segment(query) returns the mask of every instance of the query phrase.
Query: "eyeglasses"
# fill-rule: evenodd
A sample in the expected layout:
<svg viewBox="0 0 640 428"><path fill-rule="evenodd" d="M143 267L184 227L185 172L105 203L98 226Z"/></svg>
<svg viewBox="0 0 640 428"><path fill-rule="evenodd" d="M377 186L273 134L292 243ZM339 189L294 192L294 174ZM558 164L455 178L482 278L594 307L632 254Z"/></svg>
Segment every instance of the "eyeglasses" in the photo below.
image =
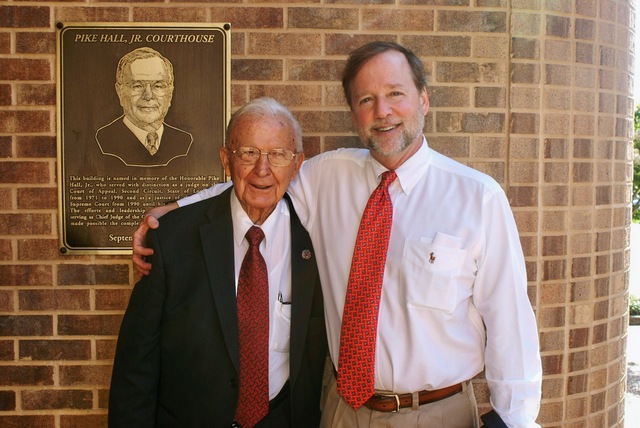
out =
<svg viewBox="0 0 640 428"><path fill-rule="evenodd" d="M228 149L235 157L239 164L248 165L254 165L259 159L262 154L266 155L269 162L272 166L283 167L290 165L297 154L287 149L273 149L263 152L256 148L252 147L240 147L235 150Z"/></svg>
<svg viewBox="0 0 640 428"><path fill-rule="evenodd" d="M136 80L127 83L133 95L139 95L143 94L148 86L153 94L160 96L164 96L169 91L170 85L163 81L143 81Z"/></svg>

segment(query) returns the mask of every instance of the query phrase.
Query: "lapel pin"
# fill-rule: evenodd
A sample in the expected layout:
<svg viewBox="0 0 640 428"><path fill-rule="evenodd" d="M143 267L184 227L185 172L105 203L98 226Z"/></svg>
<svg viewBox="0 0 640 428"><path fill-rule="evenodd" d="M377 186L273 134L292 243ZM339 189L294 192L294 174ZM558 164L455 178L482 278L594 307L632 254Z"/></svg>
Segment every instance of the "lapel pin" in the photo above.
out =
<svg viewBox="0 0 640 428"><path fill-rule="evenodd" d="M307 249L304 249L301 254L303 259L307 260L311 258L311 251Z"/></svg>
<svg viewBox="0 0 640 428"><path fill-rule="evenodd" d="M431 252L429 256L429 263L433 264L435 261L436 257L434 252Z"/></svg>

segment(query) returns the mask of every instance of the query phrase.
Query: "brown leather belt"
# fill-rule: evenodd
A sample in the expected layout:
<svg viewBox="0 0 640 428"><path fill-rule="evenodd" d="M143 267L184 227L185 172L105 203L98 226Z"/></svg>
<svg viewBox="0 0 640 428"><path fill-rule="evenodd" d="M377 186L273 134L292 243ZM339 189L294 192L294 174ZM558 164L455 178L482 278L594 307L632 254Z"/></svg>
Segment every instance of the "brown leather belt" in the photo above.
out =
<svg viewBox="0 0 640 428"><path fill-rule="evenodd" d="M403 408L412 407L413 403L413 394L409 393L403 394L395 394L391 393L387 394L379 392L373 395L364 405L372 410L382 412L396 412ZM419 405L435 402L447 398L456 394L463 390L462 383L446 387L441 389L428 391L424 390L419 392Z"/></svg>

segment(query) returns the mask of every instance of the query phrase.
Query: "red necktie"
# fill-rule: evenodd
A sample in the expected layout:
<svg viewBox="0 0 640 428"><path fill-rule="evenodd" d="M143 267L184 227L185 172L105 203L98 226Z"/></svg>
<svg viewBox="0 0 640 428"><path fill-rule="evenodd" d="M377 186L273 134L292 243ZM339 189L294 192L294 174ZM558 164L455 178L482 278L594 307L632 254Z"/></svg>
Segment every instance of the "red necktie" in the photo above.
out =
<svg viewBox="0 0 640 428"><path fill-rule="evenodd" d="M354 409L361 407L374 393L374 373L375 351L379 307L382 284L393 213L392 203L388 191L388 186L397 177L394 171L388 171L382 174L381 182L371 195L363 213L355 245L342 319L338 367L337 390L344 400Z"/></svg>
<svg viewBox="0 0 640 428"><path fill-rule="evenodd" d="M266 264L259 250L260 243L264 238L264 232L258 227L252 226L245 236L250 245L242 263L239 275L237 295L237 309L239 340L239 397L235 415L235 419L242 428L251 428L268 413L269 397L268 372L268 345L269 323L268 278Z"/></svg>

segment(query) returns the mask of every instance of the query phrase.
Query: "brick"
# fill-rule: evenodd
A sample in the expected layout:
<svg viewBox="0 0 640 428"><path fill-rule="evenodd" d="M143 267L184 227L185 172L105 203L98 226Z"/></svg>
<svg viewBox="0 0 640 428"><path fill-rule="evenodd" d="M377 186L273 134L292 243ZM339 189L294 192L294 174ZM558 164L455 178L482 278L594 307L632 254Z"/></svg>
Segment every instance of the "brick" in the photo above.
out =
<svg viewBox="0 0 640 428"><path fill-rule="evenodd" d="M543 236L542 243L542 256L561 256L566 254L567 248L567 236Z"/></svg>
<svg viewBox="0 0 640 428"><path fill-rule="evenodd" d="M408 36L403 39L403 45L410 49L418 56L439 57L467 57L471 56L471 44L472 38L467 36Z"/></svg>
<svg viewBox="0 0 640 428"><path fill-rule="evenodd" d="M511 54L514 59L531 59L531 60L539 58L539 41L536 39L531 39L519 37L513 37L512 39Z"/></svg>
<svg viewBox="0 0 640 428"><path fill-rule="evenodd" d="M12 6L4 5L0 7L0 27L7 28L15 28L50 27L50 7L30 6Z"/></svg>
<svg viewBox="0 0 640 428"><path fill-rule="evenodd" d="M539 36L540 30L540 15L536 13L532 13L515 11L511 18L511 34L518 36Z"/></svg>
<svg viewBox="0 0 640 428"><path fill-rule="evenodd" d="M55 417L51 415L0 415L0 425L4 428L23 428L27 427L48 428L55 428Z"/></svg>
<svg viewBox="0 0 640 428"><path fill-rule="evenodd" d="M320 60L289 60L287 63L287 79L295 81L333 81L340 80L342 71L344 67L344 61Z"/></svg>
<svg viewBox="0 0 640 428"><path fill-rule="evenodd" d="M578 328L576 329L571 329L569 332L569 348L574 349L586 346L588 344L589 332L589 328Z"/></svg>
<svg viewBox="0 0 640 428"><path fill-rule="evenodd" d="M448 10L443 10L438 13L436 20L436 24L439 31L449 31L458 33L475 32L500 33L506 32L506 14L503 12L475 12Z"/></svg>
<svg viewBox="0 0 640 428"><path fill-rule="evenodd" d="M441 82L470 83L476 83L481 81L480 74L479 64L471 62L453 62L444 61L436 63L436 81Z"/></svg>
<svg viewBox="0 0 640 428"><path fill-rule="evenodd" d="M592 44L580 43L576 43L575 50L576 62L590 65L594 64L594 47Z"/></svg>
<svg viewBox="0 0 640 428"><path fill-rule="evenodd" d="M0 290L0 312L14 312L14 293L9 290Z"/></svg>
<svg viewBox="0 0 640 428"><path fill-rule="evenodd" d="M53 209L57 208L57 198L58 192L56 188L18 188L18 209Z"/></svg>
<svg viewBox="0 0 640 428"><path fill-rule="evenodd" d="M3 54L9 54L11 51L11 34L8 32L0 32L0 53Z"/></svg>
<svg viewBox="0 0 640 428"><path fill-rule="evenodd" d="M75 5L77 6L63 7L56 7L55 12L55 19L59 22L114 22L129 21L129 6L117 7L113 6L105 7L82 7Z"/></svg>
<svg viewBox="0 0 640 428"><path fill-rule="evenodd" d="M47 315L5 315L0 317L0 336L40 336L51 335L53 331L52 317Z"/></svg>
<svg viewBox="0 0 640 428"><path fill-rule="evenodd" d="M575 139L573 145L573 157L581 159L591 159L593 155L593 140L589 139Z"/></svg>
<svg viewBox="0 0 640 428"><path fill-rule="evenodd" d="M284 12L283 8L267 7L228 7L211 7L211 15L216 22L230 22L232 26L232 32L235 29L273 29L284 28ZM232 40L237 37L234 33Z"/></svg>
<svg viewBox="0 0 640 428"><path fill-rule="evenodd" d="M500 37L486 36L477 36L473 38L473 52L475 58L493 58L499 60L506 58L508 58L510 53L509 38L501 36Z"/></svg>
<svg viewBox="0 0 640 428"><path fill-rule="evenodd" d="M328 55L341 55L346 56L352 51L361 46L374 41L378 41L397 42L398 37L394 36L381 34L382 35L358 34L335 34L329 33L324 35L325 39L325 53ZM409 36L402 40L404 45L412 50L418 55L418 51L414 50L417 48L415 41L417 39Z"/></svg>
<svg viewBox="0 0 640 428"><path fill-rule="evenodd" d="M2 386L34 386L53 385L53 366L42 366L22 365L20 366L0 366L0 377Z"/></svg>
<svg viewBox="0 0 640 428"><path fill-rule="evenodd" d="M56 89L54 84L20 84L22 85L17 85L16 90L17 105L22 106L26 105L37 106L37 105L44 106L54 106L56 101Z"/></svg>
<svg viewBox="0 0 640 428"><path fill-rule="evenodd" d="M369 30L398 31L434 31L434 11L427 9L418 10L414 9L394 9L368 8L362 10L362 27L365 31Z"/></svg>
<svg viewBox="0 0 640 428"><path fill-rule="evenodd" d="M430 105L437 108L446 107L470 107L470 89L465 87L451 86L429 86L428 91Z"/></svg>
<svg viewBox="0 0 640 428"><path fill-rule="evenodd" d="M143 7L133 7L133 22L207 22L207 9L204 7L174 7L170 8L160 7Z"/></svg>
<svg viewBox="0 0 640 428"><path fill-rule="evenodd" d="M37 54L55 54L56 50L55 40L56 41L56 32L15 32L16 42L16 53Z"/></svg>
<svg viewBox="0 0 640 428"><path fill-rule="evenodd" d="M22 408L25 410L65 409L92 409L92 391L88 390L40 390L38 391L26 390L21 393Z"/></svg>
<svg viewBox="0 0 640 428"><path fill-rule="evenodd" d="M539 105L541 97L540 91L538 88L520 87L514 87L511 91L510 98L509 102L511 107L515 109L530 109Z"/></svg>
<svg viewBox="0 0 640 428"><path fill-rule="evenodd" d="M510 132L514 134L537 134L539 131L539 118L538 114L530 113L511 113Z"/></svg>
<svg viewBox="0 0 640 428"><path fill-rule="evenodd" d="M27 286L48 285L52 285L52 267L49 265L21 265L0 265L0 286Z"/></svg>
<svg viewBox="0 0 640 428"><path fill-rule="evenodd" d="M303 137L303 150L305 154L305 159L308 159L322 152L321 147L322 142L320 137Z"/></svg>
<svg viewBox="0 0 640 428"><path fill-rule="evenodd" d="M561 374L563 367L563 355L548 355L541 358L543 373L544 375L548 375Z"/></svg>
<svg viewBox="0 0 640 428"><path fill-rule="evenodd" d="M52 136L42 136L35 135L31 136L16 136L16 151L18 157L35 158L39 158L43 157L48 158L56 158L57 153L56 146L56 139Z"/></svg>
<svg viewBox="0 0 640 428"><path fill-rule="evenodd" d="M79 415L60 415L60 428L108 428L107 414L81 414Z"/></svg>
<svg viewBox="0 0 640 428"><path fill-rule="evenodd" d="M105 339L96 339L96 360L113 360L115 354L115 350L117 342L115 339L111 340Z"/></svg>
<svg viewBox="0 0 640 428"><path fill-rule="evenodd" d="M546 35L548 36L565 38L569 37L569 31L571 27L571 22L570 18L554 15L546 15Z"/></svg>
<svg viewBox="0 0 640 428"><path fill-rule="evenodd" d="M321 44L322 39L320 34L306 34L284 33L263 34L249 33L248 53L254 55L278 55L279 57L290 56L302 56L306 55L313 56L319 56L321 52Z"/></svg>
<svg viewBox="0 0 640 428"><path fill-rule="evenodd" d="M307 132L349 132L352 128L350 117L348 112L336 111L306 111L302 112L296 112L296 116L302 128Z"/></svg>
<svg viewBox="0 0 640 428"><path fill-rule="evenodd" d="M566 310L564 306L557 307L550 307L541 309L540 312L541 327L546 328L561 327L565 325Z"/></svg>
<svg viewBox="0 0 640 428"><path fill-rule="evenodd" d="M25 214L0 214L0 235L12 235L35 234L46 234L51 233L52 227L52 219L50 214L35 214L27 213Z"/></svg>
<svg viewBox="0 0 640 428"><path fill-rule="evenodd" d="M18 241L18 260L37 260L41 261L46 260L58 260L60 256L59 249L59 243L58 239L22 239ZM74 259L74 256L65 256L64 259Z"/></svg>
<svg viewBox="0 0 640 428"><path fill-rule="evenodd" d="M553 351L564 350L565 345L564 342L564 330L557 330L553 331L544 331L540 333L540 348L541 352Z"/></svg>
<svg viewBox="0 0 640 428"><path fill-rule="evenodd" d="M544 181L547 183L564 183L569 181L569 165L565 163L545 163L544 168Z"/></svg>
<svg viewBox="0 0 640 428"><path fill-rule="evenodd" d="M129 265L121 264L115 264L99 265L93 264L89 265L81 264L65 264L58 267L57 285L124 285L129 284Z"/></svg>
<svg viewBox="0 0 640 428"><path fill-rule="evenodd" d="M506 92L504 88L496 87L476 87L474 96L475 100L475 106L479 108L496 108L505 107L506 99Z"/></svg>
<svg viewBox="0 0 640 428"><path fill-rule="evenodd" d="M235 81L248 80L263 80L280 81L283 77L283 60L261 59L233 59L231 62L231 73Z"/></svg>
<svg viewBox="0 0 640 428"><path fill-rule="evenodd" d="M0 111L0 133L15 133L38 132L50 132L50 115L48 111L26 111ZM0 173L0 177L4 177L2 173Z"/></svg>
<svg viewBox="0 0 640 428"><path fill-rule="evenodd" d="M16 409L16 395L14 391L0 391L0 411L11 411Z"/></svg>
<svg viewBox="0 0 640 428"><path fill-rule="evenodd" d="M288 85L251 85L249 89L250 99L266 96L274 98L291 109L293 107L306 107L316 105L321 105L322 101L322 87L319 85L302 85L290 84Z"/></svg>
<svg viewBox="0 0 640 428"><path fill-rule="evenodd" d="M88 386L109 387L112 369L112 364L93 364L91 365L68 365L60 366L60 384L63 386Z"/></svg>
<svg viewBox="0 0 640 428"><path fill-rule="evenodd" d="M104 289L96 290L95 295L95 306L96 310L115 310L124 311L127 306L131 292L129 288L125 289Z"/></svg>
<svg viewBox="0 0 640 428"><path fill-rule="evenodd" d="M533 207L537 206L537 202L538 190L536 187L528 186L511 186L508 190L508 196L509 202L512 207Z"/></svg>
<svg viewBox="0 0 640 428"><path fill-rule="evenodd" d="M435 137L429 137L428 142L430 147L446 156L459 159L469 157L470 151L470 141L468 137L464 136L453 136L439 137L433 136Z"/></svg>
<svg viewBox="0 0 640 428"><path fill-rule="evenodd" d="M31 290L19 290L18 293L19 306L21 311L36 311L47 310L51 311L62 310L90 310L90 294L89 290L77 290L57 289Z"/></svg>
<svg viewBox="0 0 640 428"><path fill-rule="evenodd" d="M547 64L545 67L546 83L551 85L570 86L571 84L571 77L572 75L570 66L567 66L555 64Z"/></svg>
<svg viewBox="0 0 640 428"><path fill-rule="evenodd" d="M0 84L0 106L10 106L12 103L12 87L8 84ZM9 155L4 154L4 150L0 153L0 157L8 157ZM10 143L10 137L5 137L9 141Z"/></svg>
<svg viewBox="0 0 640 428"><path fill-rule="evenodd" d="M538 162L511 162L509 170L509 179L514 183L519 183L523 184L528 183L537 183L539 179L538 170Z"/></svg>
<svg viewBox="0 0 640 428"><path fill-rule="evenodd" d="M581 278L588 277L592 275L591 270L591 257L580 257L578 258L573 258L571 268L571 278Z"/></svg>
<svg viewBox="0 0 640 428"><path fill-rule="evenodd" d="M534 84L540 82L540 70L538 64L514 63L512 65L511 74L510 78L512 83L517 84L521 83L524 84Z"/></svg>
<svg viewBox="0 0 640 428"><path fill-rule="evenodd" d="M565 304L566 288L565 284L541 284L540 289L540 300L541 305Z"/></svg>
<svg viewBox="0 0 640 428"><path fill-rule="evenodd" d="M52 76L52 66L50 61L46 59L11 58L0 58L0 80L50 80Z"/></svg>
<svg viewBox="0 0 640 428"><path fill-rule="evenodd" d="M0 340L0 361L12 361L16 359L15 357L14 344L14 340Z"/></svg>
<svg viewBox="0 0 640 428"><path fill-rule="evenodd" d="M348 9L324 7L320 8L292 7L288 9L288 28L295 28L320 29L330 29L343 31L350 30L357 30L359 25L359 14L357 9Z"/></svg>
<svg viewBox="0 0 640 428"><path fill-rule="evenodd" d="M548 260L543 262L543 280L547 281L552 280L559 280L566 279L566 260Z"/></svg>
<svg viewBox="0 0 640 428"><path fill-rule="evenodd" d="M99 335L116 336L119 331L122 315L58 315L58 329L57 333L60 335Z"/></svg>
<svg viewBox="0 0 640 428"><path fill-rule="evenodd" d="M548 232L561 232L566 233L567 229L567 213L561 210L555 211L548 210L545 213L543 220L543 231Z"/></svg>
<svg viewBox="0 0 640 428"><path fill-rule="evenodd" d="M21 360L37 361L40 360L91 360L91 342L88 340L19 340L19 356Z"/></svg>

